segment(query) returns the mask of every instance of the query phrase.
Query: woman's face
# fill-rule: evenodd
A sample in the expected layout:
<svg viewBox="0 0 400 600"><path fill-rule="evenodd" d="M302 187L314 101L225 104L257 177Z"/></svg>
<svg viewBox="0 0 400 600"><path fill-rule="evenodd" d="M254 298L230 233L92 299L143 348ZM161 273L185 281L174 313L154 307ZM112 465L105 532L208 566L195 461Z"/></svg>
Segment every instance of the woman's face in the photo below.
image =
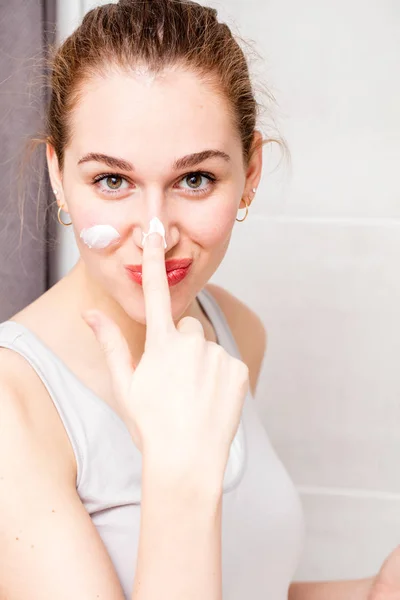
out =
<svg viewBox="0 0 400 600"><path fill-rule="evenodd" d="M60 190L61 200L72 221L79 250L89 275L117 302L132 319L145 324L145 309L141 284L133 280L126 267L142 264L142 233L148 231L150 220L157 216L164 226L167 246L165 250L165 260L186 258L193 261L185 278L170 288L173 317L178 319L211 277L225 255L242 196L258 185L261 168L261 151L246 170L243 161L241 143L224 101L192 72L171 69L156 77L144 71L128 73L116 71L88 82L72 115L72 140L66 149L63 173L59 173L54 152L48 147L48 159L52 182ZM104 249L89 248L80 238L81 231L97 225L111 225L121 236Z"/></svg>

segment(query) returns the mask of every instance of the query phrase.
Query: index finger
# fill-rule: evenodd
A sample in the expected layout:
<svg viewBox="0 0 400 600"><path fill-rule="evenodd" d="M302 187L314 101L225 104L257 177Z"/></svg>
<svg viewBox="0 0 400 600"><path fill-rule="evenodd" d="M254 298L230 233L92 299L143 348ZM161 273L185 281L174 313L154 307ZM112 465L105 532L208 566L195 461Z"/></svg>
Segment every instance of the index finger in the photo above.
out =
<svg viewBox="0 0 400 600"><path fill-rule="evenodd" d="M163 239L159 233L153 232L146 239L143 248L142 284L145 303L146 323L146 342L157 339L166 334L174 325L171 309L171 300L165 264L165 259L163 243Z"/></svg>

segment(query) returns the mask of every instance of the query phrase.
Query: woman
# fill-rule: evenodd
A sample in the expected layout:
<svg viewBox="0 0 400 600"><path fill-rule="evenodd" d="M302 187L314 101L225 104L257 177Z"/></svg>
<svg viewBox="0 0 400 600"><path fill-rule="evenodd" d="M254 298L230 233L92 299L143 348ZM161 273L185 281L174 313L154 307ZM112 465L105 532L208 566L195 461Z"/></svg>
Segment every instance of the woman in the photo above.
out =
<svg viewBox="0 0 400 600"><path fill-rule="evenodd" d="M59 223L73 226L81 257L76 267L52 289L0 327L1 437L0 448L1 598L54 600L81 598L156 600L253 599L294 600L367 598L383 579L339 584L294 584L289 588L303 544L304 523L297 493L271 447L251 403L265 349L265 333L259 318L226 290L207 283L225 255L239 206L249 209L261 177L263 140L256 127L256 106L244 57L226 25L218 23L215 11L193 3L168 0L146 2L123 0L91 11L55 55L46 142L49 176L59 207Z"/></svg>

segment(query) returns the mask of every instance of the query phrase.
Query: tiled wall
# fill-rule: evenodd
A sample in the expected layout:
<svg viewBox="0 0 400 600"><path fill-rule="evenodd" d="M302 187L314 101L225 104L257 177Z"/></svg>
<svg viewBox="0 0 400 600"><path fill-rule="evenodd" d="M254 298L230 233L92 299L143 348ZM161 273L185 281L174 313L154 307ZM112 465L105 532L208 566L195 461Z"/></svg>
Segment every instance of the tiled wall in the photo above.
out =
<svg viewBox="0 0 400 600"><path fill-rule="evenodd" d="M244 37L254 39L266 62L260 67L265 80L270 82L280 105L277 113L292 153L292 171L268 173L269 153L265 154L266 172L247 221L236 224L231 246L213 281L227 287L259 313L269 331L269 346L259 385L257 404L270 437L301 493L307 521L307 543L297 576L301 579L351 578L375 573L386 555L400 542L400 183L400 3L391 0L321 2L317 0L225 0L211 3L236 24Z"/></svg>

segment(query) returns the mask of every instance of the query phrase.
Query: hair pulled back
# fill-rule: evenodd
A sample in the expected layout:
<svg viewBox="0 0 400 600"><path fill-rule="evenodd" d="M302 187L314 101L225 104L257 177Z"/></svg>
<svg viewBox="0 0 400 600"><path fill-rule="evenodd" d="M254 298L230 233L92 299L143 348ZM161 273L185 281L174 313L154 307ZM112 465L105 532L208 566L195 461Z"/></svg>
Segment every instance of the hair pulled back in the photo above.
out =
<svg viewBox="0 0 400 600"><path fill-rule="evenodd" d="M89 78L108 73L110 68L130 69L143 64L155 75L168 67L179 65L192 70L209 83L226 99L242 143L244 162L249 161L256 124L258 106L252 89L247 61L243 52L227 25L218 21L216 10L188 0L121 0L116 4L108 4L95 8L86 14L81 24L63 43L56 52L51 62L51 94L47 117L47 141L54 146L61 170L64 162L64 152L72 134L71 125L71 114L79 99L84 84Z"/></svg>

